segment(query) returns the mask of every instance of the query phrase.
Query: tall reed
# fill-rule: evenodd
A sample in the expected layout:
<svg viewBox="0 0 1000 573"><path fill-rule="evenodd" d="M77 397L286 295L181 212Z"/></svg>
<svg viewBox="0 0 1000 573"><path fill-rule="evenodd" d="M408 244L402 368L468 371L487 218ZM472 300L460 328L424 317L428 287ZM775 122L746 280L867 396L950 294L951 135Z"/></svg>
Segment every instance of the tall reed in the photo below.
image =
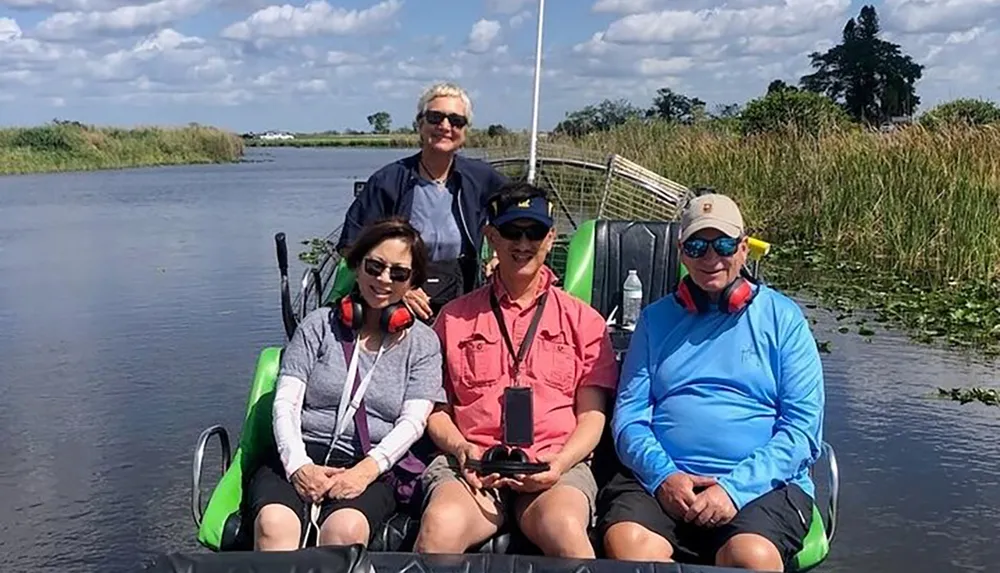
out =
<svg viewBox="0 0 1000 573"><path fill-rule="evenodd" d="M689 186L709 186L738 199L755 234L769 241L805 241L823 246L842 258L901 273L930 286L963 279L991 280L1000 278L1000 130L991 127L929 130L915 126L887 134L855 130L830 132L817 136L790 132L743 137L730 130L639 123L576 140L571 144L622 154L665 176Z"/></svg>
<svg viewBox="0 0 1000 573"><path fill-rule="evenodd" d="M145 127L130 129L88 126L74 122L59 122L39 127L0 129L0 174L99 169L182 164L231 162L239 160L243 152L243 141L236 135L216 128L194 125L177 128Z"/></svg>

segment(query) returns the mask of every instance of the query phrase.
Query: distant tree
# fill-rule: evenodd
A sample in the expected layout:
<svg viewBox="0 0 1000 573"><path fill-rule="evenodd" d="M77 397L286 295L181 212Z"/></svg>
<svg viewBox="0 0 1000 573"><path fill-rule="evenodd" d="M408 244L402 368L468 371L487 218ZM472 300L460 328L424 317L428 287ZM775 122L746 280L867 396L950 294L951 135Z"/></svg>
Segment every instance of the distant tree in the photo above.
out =
<svg viewBox="0 0 1000 573"><path fill-rule="evenodd" d="M798 91L798 88L795 86L791 86L782 80L778 79L772 81L769 85L767 90L767 94L790 91Z"/></svg>
<svg viewBox="0 0 1000 573"><path fill-rule="evenodd" d="M899 116L911 116L920 102L913 84L922 77L924 66L914 62L911 57L902 53L900 46L878 38L880 26L876 9L870 4L861 9L858 19L849 19L843 30L842 42L824 53L814 52L810 54L811 64L816 71L801 78L801 85L806 90L825 94L838 103L856 120L869 124L880 123Z"/></svg>
<svg viewBox="0 0 1000 573"><path fill-rule="evenodd" d="M921 124L928 127L935 127L941 125L959 125L976 126L989 124L1000 123L1000 108L993 101L974 99L961 99L941 104L922 115L920 119Z"/></svg>
<svg viewBox="0 0 1000 573"><path fill-rule="evenodd" d="M787 130L795 130L801 133L817 134L826 129L844 126L850 123L850 118L844 110L833 101L821 94L793 89L776 89L764 96L747 103L740 115L741 128L746 135Z"/></svg>
<svg viewBox="0 0 1000 573"><path fill-rule="evenodd" d="M725 120L739 117L741 110L740 104L720 104L715 106L715 110L712 114L712 117Z"/></svg>
<svg viewBox="0 0 1000 573"><path fill-rule="evenodd" d="M506 135L510 132L506 127L501 124L490 124L487 129L487 135L490 137L498 137Z"/></svg>
<svg viewBox="0 0 1000 573"><path fill-rule="evenodd" d="M582 109L566 114L566 118L554 127L554 132L575 137L585 135L597 131L606 131L628 122L642 117L643 111L624 99L614 100L607 99L596 105L589 105Z"/></svg>
<svg viewBox="0 0 1000 573"><path fill-rule="evenodd" d="M368 123L372 126L374 133L381 134L385 134L390 133L392 120L390 114L384 111L380 111L368 116L367 119Z"/></svg>
<svg viewBox="0 0 1000 573"><path fill-rule="evenodd" d="M662 119L671 122L690 124L705 118L705 102L699 99L686 96L675 92L669 88L660 88L653 100L652 105L646 112L646 117Z"/></svg>

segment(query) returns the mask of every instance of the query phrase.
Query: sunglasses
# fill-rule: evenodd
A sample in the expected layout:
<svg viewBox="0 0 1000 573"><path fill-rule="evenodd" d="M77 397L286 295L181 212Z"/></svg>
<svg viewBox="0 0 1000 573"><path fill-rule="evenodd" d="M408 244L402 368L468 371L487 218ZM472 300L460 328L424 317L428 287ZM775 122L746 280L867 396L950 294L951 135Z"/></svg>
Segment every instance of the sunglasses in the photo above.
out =
<svg viewBox="0 0 1000 573"><path fill-rule="evenodd" d="M370 276L375 278L380 277L387 268L389 269L389 274L391 281L399 283L405 282L409 280L412 274L412 269L395 265L390 266L383 262L372 258L365 258L363 265L365 272Z"/></svg>
<svg viewBox="0 0 1000 573"><path fill-rule="evenodd" d="M464 127L468 124L468 118L463 115L455 113L447 113L435 110L430 110L421 115L425 120L431 124L436 125L442 123L444 119L448 119L449 123L452 127L460 129Z"/></svg>
<svg viewBox="0 0 1000 573"><path fill-rule="evenodd" d="M517 225L511 222L499 226L497 229L499 233L505 240L512 241L517 241L524 237L533 242L541 241L549 234L549 228L542 224L534 224L526 226Z"/></svg>
<svg viewBox="0 0 1000 573"><path fill-rule="evenodd" d="M735 254L740 244L741 238L734 238L725 236L721 236L711 241L699 238L690 238L682 244L683 251L688 256L692 258L702 258L707 252L710 244L714 250L720 257L729 257Z"/></svg>

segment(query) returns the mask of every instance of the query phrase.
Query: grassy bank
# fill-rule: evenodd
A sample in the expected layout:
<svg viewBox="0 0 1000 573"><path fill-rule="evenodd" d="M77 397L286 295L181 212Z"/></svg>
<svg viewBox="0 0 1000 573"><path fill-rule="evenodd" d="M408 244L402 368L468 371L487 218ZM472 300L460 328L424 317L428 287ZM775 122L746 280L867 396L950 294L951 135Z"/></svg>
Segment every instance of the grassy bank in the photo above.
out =
<svg viewBox="0 0 1000 573"><path fill-rule="evenodd" d="M180 128L147 127L132 129L87 126L74 122L60 122L39 127L0 129L0 174L8 174L107 169L146 166L231 162L239 160L243 152L243 142L237 135L214 128L194 125Z"/></svg>
<svg viewBox="0 0 1000 573"><path fill-rule="evenodd" d="M852 317L854 307L873 309L876 321L904 325L920 340L944 339L955 345L996 351L1000 337L1000 129L986 128L931 131L916 127L893 133L870 133L857 130L832 133L819 137L789 134L742 137L727 131L652 124L630 126L572 141L576 145L619 153L688 186L709 186L738 198L754 234L778 245L768 269L770 280L817 297L828 306L841 309L848 328L867 336L870 329Z"/></svg>

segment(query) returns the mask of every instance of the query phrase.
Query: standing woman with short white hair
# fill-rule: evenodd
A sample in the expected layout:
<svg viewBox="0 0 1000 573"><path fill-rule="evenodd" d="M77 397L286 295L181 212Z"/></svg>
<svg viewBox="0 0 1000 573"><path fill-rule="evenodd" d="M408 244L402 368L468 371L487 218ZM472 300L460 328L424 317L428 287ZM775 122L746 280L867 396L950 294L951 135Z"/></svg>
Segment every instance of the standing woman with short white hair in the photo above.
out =
<svg viewBox="0 0 1000 573"><path fill-rule="evenodd" d="M462 156L457 153L465 144L473 113L471 100L465 90L452 83L438 83L425 90L418 100L416 119L420 145L420 152L385 165L373 174L347 211L337 248L343 254L367 224L393 215L405 217L421 234L430 254L428 278L423 287L410 291L404 299L419 317L430 322L445 303L477 287L483 225L486 221L485 199L507 182L507 178L483 161Z"/></svg>

